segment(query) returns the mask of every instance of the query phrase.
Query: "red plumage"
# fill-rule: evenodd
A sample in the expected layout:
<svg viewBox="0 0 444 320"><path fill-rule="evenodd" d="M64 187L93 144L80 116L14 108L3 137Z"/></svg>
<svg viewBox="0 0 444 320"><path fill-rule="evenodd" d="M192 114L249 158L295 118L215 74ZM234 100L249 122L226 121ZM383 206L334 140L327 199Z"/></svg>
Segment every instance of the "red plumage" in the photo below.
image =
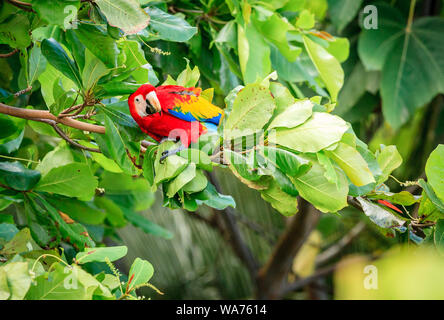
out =
<svg viewBox="0 0 444 320"><path fill-rule="evenodd" d="M200 95L201 89L197 88L187 88L179 86L160 86L156 88L151 85L142 85L138 90L129 97L128 102L131 115L143 131L157 141L161 141L165 137L175 139L179 138L183 145L187 147L193 142L197 142L200 136L208 131L205 125L206 118L193 118L188 110L185 114L180 107L194 111L193 106ZM208 102L207 103L215 108L220 109Z"/></svg>

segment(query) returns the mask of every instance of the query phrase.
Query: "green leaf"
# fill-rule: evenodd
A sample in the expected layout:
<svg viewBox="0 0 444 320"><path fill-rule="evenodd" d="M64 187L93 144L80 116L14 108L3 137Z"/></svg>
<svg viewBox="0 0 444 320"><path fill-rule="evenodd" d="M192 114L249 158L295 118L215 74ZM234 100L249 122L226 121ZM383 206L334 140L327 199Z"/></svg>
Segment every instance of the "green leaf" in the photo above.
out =
<svg viewBox="0 0 444 320"><path fill-rule="evenodd" d="M300 193L301 197L313 204L317 209L323 212L336 212L347 206L348 183L344 174L337 170L339 184L331 183L325 176L325 170L322 166L315 162L313 162L312 168L305 174L299 177L291 179Z"/></svg>
<svg viewBox="0 0 444 320"><path fill-rule="evenodd" d="M333 56L325 49L321 46L308 38L309 37L303 36L305 47L311 59L319 73L321 78L325 84L330 94L332 102L335 103L337 99L339 92L343 85L344 81L344 72L338 60Z"/></svg>
<svg viewBox="0 0 444 320"><path fill-rule="evenodd" d="M44 71L46 67L47 63L46 59L43 55L39 46L35 45L34 45L32 49L30 50L29 61L29 73L28 77L30 86L31 85L35 82Z"/></svg>
<svg viewBox="0 0 444 320"><path fill-rule="evenodd" d="M95 2L106 17L110 25L122 29L125 33L130 34L134 34L138 32L147 27L150 20L150 17L143 10L140 5L139 1L135 0L97 0Z"/></svg>
<svg viewBox="0 0 444 320"><path fill-rule="evenodd" d="M357 199L361 205L362 208L365 214L369 217L371 221L377 225L382 228L390 228L402 226L405 222L394 215L390 212L375 204L360 197L357 197Z"/></svg>
<svg viewBox="0 0 444 320"><path fill-rule="evenodd" d="M0 238L1 238L7 241L10 241L19 231L15 225L10 223L1 223L0 226Z"/></svg>
<svg viewBox="0 0 444 320"><path fill-rule="evenodd" d="M354 19L358 12L360 8L363 1L361 0L328 0L328 5L331 19L333 23L340 32Z"/></svg>
<svg viewBox="0 0 444 320"><path fill-rule="evenodd" d="M98 58L104 63L107 68L113 68L117 67L117 58L119 51L116 42L113 38L109 37L105 31L101 29L97 26L88 24L81 23L74 31L80 42L87 48Z"/></svg>
<svg viewBox="0 0 444 320"><path fill-rule="evenodd" d="M32 238L30 230L28 228L24 228L14 235L12 239L3 246L2 250L0 250L0 254L12 256L18 254L28 252L33 250L40 249L39 247Z"/></svg>
<svg viewBox="0 0 444 320"><path fill-rule="evenodd" d="M87 93L88 92L95 87L99 79L109 73L109 71L103 62L97 58L86 48L85 55L85 65L82 74L83 87Z"/></svg>
<svg viewBox="0 0 444 320"><path fill-rule="evenodd" d="M97 178L92 173L90 168L86 164L78 163L73 163L51 169L40 181L35 190L63 195L70 197L75 197L85 201L90 200L94 195L98 185Z"/></svg>
<svg viewBox="0 0 444 320"><path fill-rule="evenodd" d="M88 294L85 287L78 279L78 272L76 272L71 267L67 267L59 263L57 263L50 274L38 276L26 295L26 299L31 300L84 300L92 298L92 293Z"/></svg>
<svg viewBox="0 0 444 320"><path fill-rule="evenodd" d="M205 189L208 183L208 181L202 170L197 169L196 172L196 176L182 188L184 192L188 193L192 193L199 192Z"/></svg>
<svg viewBox="0 0 444 320"><path fill-rule="evenodd" d="M87 232L84 226L80 224L75 222L65 221L57 209L55 208L49 203L40 195L36 196L33 195L29 197L44 210L45 210L51 218L57 225L60 231L62 238L76 246L81 250L85 247L94 247L95 245L94 241L90 237Z"/></svg>
<svg viewBox="0 0 444 320"><path fill-rule="evenodd" d="M77 263L82 264L90 262L106 262L107 258L110 261L115 261L120 259L126 255L128 250L127 246L113 246L109 247L86 248L81 252L77 253L76 258L75 257Z"/></svg>
<svg viewBox="0 0 444 320"><path fill-rule="evenodd" d="M262 176L258 174L253 167L253 163L248 159L241 154L230 150L224 149L224 156L229 162L230 168L239 174L244 179L252 181L258 181Z"/></svg>
<svg viewBox="0 0 444 320"><path fill-rule="evenodd" d="M0 24L0 43L9 45L12 48L27 48L31 43L31 39L29 31L30 29L30 24L28 19L25 15L19 14L14 14Z"/></svg>
<svg viewBox="0 0 444 320"><path fill-rule="evenodd" d="M136 258L131 266L128 276L129 280L127 285L128 291L134 289L138 285L146 283L150 280L154 273L154 269L152 265L148 261L140 259L141 258Z"/></svg>
<svg viewBox="0 0 444 320"><path fill-rule="evenodd" d="M41 175L46 175L51 169L66 165L74 162L74 159L70 149L64 142L63 142L55 148L46 154L41 161L36 167L36 170L40 171Z"/></svg>
<svg viewBox="0 0 444 320"><path fill-rule="evenodd" d="M127 221L125 219L124 214L121 208L117 204L107 197L96 197L94 200L94 204L98 207L102 209L106 212L106 219L113 227L117 227L119 228L125 226Z"/></svg>
<svg viewBox="0 0 444 320"><path fill-rule="evenodd" d="M292 177L297 177L304 174L311 168L311 164L308 160L297 155L291 152L278 148L264 146L259 149L267 159L276 165L283 173L287 174Z"/></svg>
<svg viewBox="0 0 444 320"><path fill-rule="evenodd" d="M434 238L433 238L435 246L436 246L438 250L441 254L443 253L444 245L444 219L439 219L436 224L435 227Z"/></svg>
<svg viewBox="0 0 444 320"><path fill-rule="evenodd" d="M359 187L375 182L375 180L365 160L356 149L340 141L336 149L329 151L327 150L325 151L329 157L333 159L346 174L352 183Z"/></svg>
<svg viewBox="0 0 444 320"><path fill-rule="evenodd" d="M418 183L424 190L427 196L427 197L440 212L444 213L444 202L439 198L438 198L433 189L430 185L422 179L419 179Z"/></svg>
<svg viewBox="0 0 444 320"><path fill-rule="evenodd" d="M167 157L163 163L160 163L160 158L163 152L171 149L175 148L175 143L168 141L161 144L157 150L157 155L154 164L155 173L156 173L154 181L157 184L172 179L180 174L188 165L188 161L181 157L174 155Z"/></svg>
<svg viewBox="0 0 444 320"><path fill-rule="evenodd" d="M255 13L252 20L253 20L255 28L269 41L273 43L280 51L285 58L290 62L294 62L299 55L303 51L300 47L292 45L287 38L287 34L292 31L295 32L296 28L285 19L281 17L276 13L267 12L266 14L260 14L259 11L255 11ZM313 22L314 24L314 17Z"/></svg>
<svg viewBox="0 0 444 320"><path fill-rule="evenodd" d="M166 192L167 196L171 198L172 197L196 176L196 166L194 163L190 163L175 179L168 183L167 191Z"/></svg>
<svg viewBox="0 0 444 320"><path fill-rule="evenodd" d="M238 50L239 62L244 81L246 84L255 82L266 77L271 71L270 48L261 35L251 23L244 27L238 24Z"/></svg>
<svg viewBox="0 0 444 320"><path fill-rule="evenodd" d="M444 145L440 144L430 155L427 161L425 169L428 182L433 189L435 193L440 200L444 202Z"/></svg>
<svg viewBox="0 0 444 320"><path fill-rule="evenodd" d="M305 122L312 114L313 104L309 99L295 102L293 105L287 107L283 112L276 116L267 129L270 130L273 128L281 128L279 127L291 128L295 127Z"/></svg>
<svg viewBox="0 0 444 320"><path fill-rule="evenodd" d="M25 191L32 189L39 181L42 175L38 171L25 168L20 162L16 161L14 162L0 162L0 181L4 184L16 190Z"/></svg>
<svg viewBox="0 0 444 320"><path fill-rule="evenodd" d="M270 186L265 190L261 190L260 192L263 199L271 204L273 208L274 208L282 214L287 217L292 216L298 212L298 203L297 198L290 195L283 191L274 179L270 184Z"/></svg>
<svg viewBox="0 0 444 320"><path fill-rule="evenodd" d="M57 197L54 196L47 199L49 203L55 207L60 211L66 214L71 218L76 221L88 224L95 225L103 223L105 217L105 213L101 210L100 210L92 204L84 201L80 201L76 199L71 198Z"/></svg>
<svg viewBox="0 0 444 320"><path fill-rule="evenodd" d="M156 157L157 146L156 145L152 145L147 148L144 155L144 159L142 167L143 171L143 175L150 185L154 184L155 171L154 173L154 164Z"/></svg>
<svg viewBox="0 0 444 320"><path fill-rule="evenodd" d="M136 173L136 169L131 161L128 156L127 152L130 152L131 148L128 140L122 133L117 126L111 119L107 114L105 117L105 126L107 134L103 137L110 156L119 166L125 173L132 174Z"/></svg>
<svg viewBox="0 0 444 320"><path fill-rule="evenodd" d="M210 183L207 183L207 187L203 191L193 194L193 198L195 198L198 204L205 204L210 207L214 208L218 210L222 210L230 206L235 208L236 206L234 199L230 196L225 195L218 193L214 186Z"/></svg>
<svg viewBox="0 0 444 320"><path fill-rule="evenodd" d="M68 78L78 85L80 89L82 83L80 73L74 61L70 58L66 52L62 47L55 39L51 38L52 39L45 39L42 41L41 48L43 54L49 63L53 66Z"/></svg>
<svg viewBox="0 0 444 320"><path fill-rule="evenodd" d="M249 84L239 92L233 103L233 107L224 126L224 133L225 139L233 139L252 134L262 129L268 122L276 106L274 101L268 89L258 84Z"/></svg>
<svg viewBox="0 0 444 320"><path fill-rule="evenodd" d="M181 72L177 78L177 85L185 87L194 87L197 83L200 77L200 73L198 68L196 65L192 70L189 66L189 64L187 60L187 65L185 70Z"/></svg>
<svg viewBox="0 0 444 320"><path fill-rule="evenodd" d="M383 113L386 120L396 129L408 121L413 115L415 111L428 103L436 94L444 92L444 63L441 58L441 53L444 49L444 40L436 35L444 32L444 23L442 19L437 17L429 17L416 19L408 30L405 24L407 19L397 10L386 5L379 5L378 9L379 25L377 30L364 30L359 41L359 54L364 64L368 70L382 70L381 89ZM412 74L421 74L421 82L416 79Z"/></svg>
<svg viewBox="0 0 444 320"><path fill-rule="evenodd" d="M382 174L377 181L377 185L378 184L385 182L388 178L391 173L402 164L402 158L397 149L393 144L392 146L384 146L381 151L377 155L377 159L379 166L382 171Z"/></svg>
<svg viewBox="0 0 444 320"><path fill-rule="evenodd" d="M145 58L145 54L139 42L127 40L124 43L123 49L126 56L125 65L129 71L132 77L136 82L140 83L144 83L148 82L153 85L156 85L159 81L151 66ZM136 90L134 88L133 92Z"/></svg>
<svg viewBox="0 0 444 320"><path fill-rule="evenodd" d="M197 33L197 28L190 26L185 20L178 16L171 15L153 6L145 8L145 10L151 18L148 28L161 39L171 41L179 42L183 42L187 41Z"/></svg>
<svg viewBox="0 0 444 320"><path fill-rule="evenodd" d="M70 13L73 12L77 13L80 5L80 0L60 0L56 1L50 0L32 0L32 6L41 18L47 22L52 25L58 25L63 27L67 29L71 27L70 23L72 18L76 19L76 14L71 17Z"/></svg>
<svg viewBox="0 0 444 320"><path fill-rule="evenodd" d="M370 199L380 199L387 200L393 203L398 204L405 206L409 206L419 202L419 199L416 199L414 195L407 191L402 191L398 193L386 192L378 192L374 194L370 194L366 196Z"/></svg>
<svg viewBox="0 0 444 320"><path fill-rule="evenodd" d="M6 271L2 268L0 266L0 300L7 300L10 296L10 292L8 284Z"/></svg>
<svg viewBox="0 0 444 320"><path fill-rule="evenodd" d="M327 113L314 112L311 118L301 125L291 129L277 129L275 133L270 132L268 138L269 142L278 144L300 152L317 152L341 140L343 134L347 131L349 127L345 121L338 117Z"/></svg>
<svg viewBox="0 0 444 320"><path fill-rule="evenodd" d="M10 294L9 299L12 300L22 300L25 296L31 285L32 280L28 270L28 262L12 262L0 267L0 274L3 273L3 279L6 275L7 286L8 284Z"/></svg>
<svg viewBox="0 0 444 320"><path fill-rule="evenodd" d="M320 152L316 153L317 159L319 163L325 170L324 176L328 181L337 185L338 187L339 181L339 180L337 172L332 160L328 157L326 155L323 151L318 151Z"/></svg>
<svg viewBox="0 0 444 320"><path fill-rule="evenodd" d="M302 10L304 11L300 12L297 22L296 21L296 26L303 29L310 29L314 27L315 25L315 18L314 14L310 13L310 11L306 10Z"/></svg>

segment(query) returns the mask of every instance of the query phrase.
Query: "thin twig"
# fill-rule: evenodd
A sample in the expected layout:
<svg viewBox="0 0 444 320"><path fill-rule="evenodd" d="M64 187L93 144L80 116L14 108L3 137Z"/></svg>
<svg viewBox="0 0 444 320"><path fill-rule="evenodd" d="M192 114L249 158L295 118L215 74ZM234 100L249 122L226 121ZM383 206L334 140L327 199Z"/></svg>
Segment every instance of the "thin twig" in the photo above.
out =
<svg viewBox="0 0 444 320"><path fill-rule="evenodd" d="M17 98L18 97L32 90L32 86L28 86L28 87L15 93L14 96L15 97Z"/></svg>
<svg viewBox="0 0 444 320"><path fill-rule="evenodd" d="M87 147L80 144L71 139L70 137L63 132L63 130L58 127L57 122L53 120L43 119L34 119L34 120L46 123L52 126L59 136L72 145L78 148L88 151L92 152L101 153L101 150L99 149Z"/></svg>
<svg viewBox="0 0 444 320"><path fill-rule="evenodd" d="M316 265L320 265L324 264L329 261L335 257L346 247L363 231L366 225L365 223L361 221L357 224L342 238L336 243L318 255L316 259Z"/></svg>
<svg viewBox="0 0 444 320"><path fill-rule="evenodd" d="M8 53L2 54L0 54L0 58L7 58L11 56L12 56L20 50L17 48L12 51Z"/></svg>
<svg viewBox="0 0 444 320"><path fill-rule="evenodd" d="M69 118L58 118L52 114L48 111L32 109L27 109L14 107L0 103L0 113L20 118L31 120L39 119L43 119L52 120L58 123L74 128L85 131L93 132L103 134L105 133L105 127L84 122L76 120Z"/></svg>

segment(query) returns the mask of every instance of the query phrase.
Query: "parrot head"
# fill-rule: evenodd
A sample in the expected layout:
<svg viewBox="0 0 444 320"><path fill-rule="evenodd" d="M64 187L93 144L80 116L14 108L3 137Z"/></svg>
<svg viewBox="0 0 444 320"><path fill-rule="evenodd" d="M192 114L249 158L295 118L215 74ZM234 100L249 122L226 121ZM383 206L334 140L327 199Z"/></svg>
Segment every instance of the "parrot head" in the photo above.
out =
<svg viewBox="0 0 444 320"><path fill-rule="evenodd" d="M156 93L156 88L153 86L148 84L144 84L137 89L134 93L129 96L128 103L130 112L134 119L137 119L145 117L161 111L161 106Z"/></svg>

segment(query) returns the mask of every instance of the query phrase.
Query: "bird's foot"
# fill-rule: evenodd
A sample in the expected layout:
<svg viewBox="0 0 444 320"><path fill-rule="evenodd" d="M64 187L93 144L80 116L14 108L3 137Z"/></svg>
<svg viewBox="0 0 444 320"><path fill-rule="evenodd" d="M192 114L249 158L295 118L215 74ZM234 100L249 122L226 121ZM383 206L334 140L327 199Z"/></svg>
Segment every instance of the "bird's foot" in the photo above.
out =
<svg viewBox="0 0 444 320"><path fill-rule="evenodd" d="M182 145L181 146L175 149L171 150L167 150L163 152L162 153L162 154L159 161L162 165L163 164L166 158L172 155L174 155L185 149L186 149L186 147Z"/></svg>

